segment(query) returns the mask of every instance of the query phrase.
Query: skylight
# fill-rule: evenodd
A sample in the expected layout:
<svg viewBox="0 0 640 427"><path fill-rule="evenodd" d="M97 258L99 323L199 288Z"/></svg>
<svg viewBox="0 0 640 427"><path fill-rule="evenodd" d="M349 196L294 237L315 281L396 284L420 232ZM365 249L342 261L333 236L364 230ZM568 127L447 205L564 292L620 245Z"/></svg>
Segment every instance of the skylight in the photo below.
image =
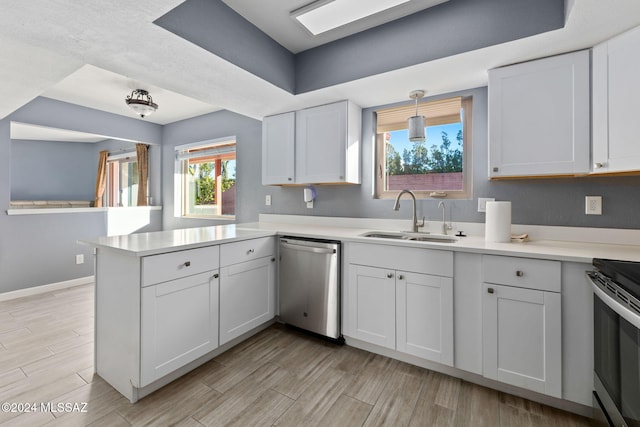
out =
<svg viewBox="0 0 640 427"><path fill-rule="evenodd" d="M320 34L367 17L394 7L407 2L410 0L367 0L366 2L357 0L333 0L327 1L319 0L311 4L300 9L294 11L290 14L314 35Z"/></svg>

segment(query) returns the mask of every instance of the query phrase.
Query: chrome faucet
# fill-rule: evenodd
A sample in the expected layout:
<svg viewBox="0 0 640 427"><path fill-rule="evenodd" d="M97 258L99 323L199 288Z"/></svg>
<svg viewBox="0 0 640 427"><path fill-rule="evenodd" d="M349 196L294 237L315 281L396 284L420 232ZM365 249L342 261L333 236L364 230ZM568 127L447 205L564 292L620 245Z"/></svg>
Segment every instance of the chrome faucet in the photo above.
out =
<svg viewBox="0 0 640 427"><path fill-rule="evenodd" d="M416 213L416 199L414 194L411 190L403 189L397 196L394 204L393 209L397 211L400 209L400 199L402 195L406 193L410 195L413 201L412 220L412 232L418 232L419 227L424 227L425 221L424 216L420 225L417 220Z"/></svg>
<svg viewBox="0 0 640 427"><path fill-rule="evenodd" d="M439 201L438 208L442 208L443 212L442 232L443 235L447 235L449 230L451 229L451 226L446 223L446 206L443 201Z"/></svg>

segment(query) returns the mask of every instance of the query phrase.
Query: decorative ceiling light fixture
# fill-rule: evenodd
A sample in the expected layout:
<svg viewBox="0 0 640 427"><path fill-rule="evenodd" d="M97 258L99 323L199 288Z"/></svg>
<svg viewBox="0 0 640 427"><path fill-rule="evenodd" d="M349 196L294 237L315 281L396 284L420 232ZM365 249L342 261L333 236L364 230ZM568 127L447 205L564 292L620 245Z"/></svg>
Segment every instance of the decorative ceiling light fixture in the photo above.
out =
<svg viewBox="0 0 640 427"><path fill-rule="evenodd" d="M133 110L142 118L146 117L154 112L158 109L158 105L154 103L152 98L146 90L140 89L136 89L132 91L131 95L128 95L125 100L126 104Z"/></svg>
<svg viewBox="0 0 640 427"><path fill-rule="evenodd" d="M413 142L421 142L425 141L425 116L421 115L418 115L418 100L424 97L426 91L420 90L415 90L410 93L410 98L415 100L416 110L416 114L408 119L409 140Z"/></svg>

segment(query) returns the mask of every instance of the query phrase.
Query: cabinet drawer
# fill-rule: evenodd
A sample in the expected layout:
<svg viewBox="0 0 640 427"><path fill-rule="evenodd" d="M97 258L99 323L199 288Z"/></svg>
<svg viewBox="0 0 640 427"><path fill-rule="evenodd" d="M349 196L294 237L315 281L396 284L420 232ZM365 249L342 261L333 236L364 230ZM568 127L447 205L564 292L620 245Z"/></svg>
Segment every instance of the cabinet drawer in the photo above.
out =
<svg viewBox="0 0 640 427"><path fill-rule="evenodd" d="M142 258L142 287L196 274L212 270L217 269L219 265L219 246L210 246L201 248L172 252L164 254L150 256Z"/></svg>
<svg viewBox="0 0 640 427"><path fill-rule="evenodd" d="M483 258L483 282L525 288L536 289L553 292L560 292L561 278L561 263L557 261L511 257L485 255Z"/></svg>
<svg viewBox="0 0 640 427"><path fill-rule="evenodd" d="M449 277L453 277L453 253L450 251L416 248L388 245L369 244L357 243L350 243L348 247L348 259L347 263L374 266L391 269Z"/></svg>
<svg viewBox="0 0 640 427"><path fill-rule="evenodd" d="M221 266L225 266L260 258L268 256L273 256L275 252L275 244L274 238L269 237L247 240L231 243L221 245L221 249L220 260Z"/></svg>

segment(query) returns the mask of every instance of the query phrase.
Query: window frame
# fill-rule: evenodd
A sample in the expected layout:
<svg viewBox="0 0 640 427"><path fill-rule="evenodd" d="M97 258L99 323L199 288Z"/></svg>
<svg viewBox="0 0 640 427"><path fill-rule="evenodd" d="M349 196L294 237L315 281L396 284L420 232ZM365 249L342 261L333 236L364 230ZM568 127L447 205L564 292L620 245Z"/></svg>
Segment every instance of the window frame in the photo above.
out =
<svg viewBox="0 0 640 427"><path fill-rule="evenodd" d="M473 199L473 191L472 132L472 110L473 101L471 96L461 97L463 140L463 189L459 191L452 191L442 192L431 190L411 190L418 199L440 198L443 199ZM386 167L385 163L386 159L384 133L377 133L377 129L374 129L375 138L375 150L373 178L374 182L373 187L373 196L377 199L393 199L398 195L398 190L384 190L384 177L386 174ZM448 99L446 98L430 102L436 102ZM429 104L428 102L419 105Z"/></svg>
<svg viewBox="0 0 640 427"><path fill-rule="evenodd" d="M121 194L119 190L116 195L114 191L115 186L121 191L120 182L120 176L119 169L122 164L131 163L138 163L136 151L133 151L128 151L117 154L109 155L107 158L107 181L106 190L103 197L103 206L110 208L119 207L127 208L132 207L137 207L137 196L134 203L130 206L122 206ZM117 177L114 177L114 164L118 163L118 170ZM117 184L114 184L114 179L117 179ZM116 204L112 204L112 200L116 202ZM147 194L148 192L148 186L147 188Z"/></svg>
<svg viewBox="0 0 640 427"><path fill-rule="evenodd" d="M206 152L207 147L213 151L217 147L221 147L229 145L233 145L234 160L237 166L237 140L235 136L228 136L199 142L180 145L174 147L174 153L175 157L174 166L174 216L182 218L203 219L214 219L235 220L236 214L221 214L222 205L217 203L214 205L216 210L216 214L207 214L189 213L187 208L188 202L187 198L189 194L187 188L188 183L185 178L188 168L190 159L196 159L199 157L193 156L184 159L185 153L188 157L190 152L192 153L201 150L206 153L202 157L204 158L216 156ZM237 193L237 169L235 184ZM217 170L215 176L219 176ZM227 153L219 154L223 156Z"/></svg>

